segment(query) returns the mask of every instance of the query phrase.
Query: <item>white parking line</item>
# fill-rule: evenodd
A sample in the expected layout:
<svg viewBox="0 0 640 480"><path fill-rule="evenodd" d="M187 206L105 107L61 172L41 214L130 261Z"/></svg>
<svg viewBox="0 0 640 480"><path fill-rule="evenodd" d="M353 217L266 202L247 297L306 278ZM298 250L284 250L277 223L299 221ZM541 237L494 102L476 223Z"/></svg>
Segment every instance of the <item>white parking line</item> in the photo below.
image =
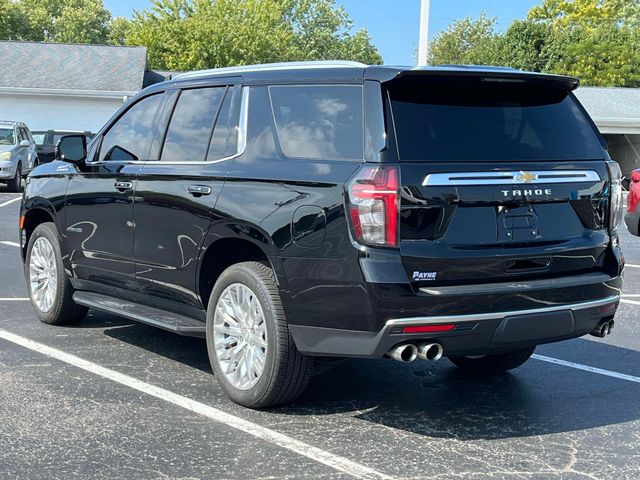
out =
<svg viewBox="0 0 640 480"><path fill-rule="evenodd" d="M638 265L626 263L625 266L625 267L636 268L640 268L640 265Z"/></svg>
<svg viewBox="0 0 640 480"><path fill-rule="evenodd" d="M11 204L16 202L20 201L22 197L20 196L17 197L0 204L0 208Z"/></svg>
<svg viewBox="0 0 640 480"><path fill-rule="evenodd" d="M59 350L0 329L0 338L81 369L168 402L278 446L330 467L336 470L360 479L379 479L392 480L390 476L356 462L324 450L260 425L222 411L218 409L132 377L99 365Z"/></svg>
<svg viewBox="0 0 640 480"><path fill-rule="evenodd" d="M0 302L11 302L26 301L30 301L30 298L0 298Z"/></svg>
<svg viewBox="0 0 640 480"><path fill-rule="evenodd" d="M637 383L640 383L640 377L629 375L581 364L545 356L536 354L532 354L532 358L542 361L554 364L568 367L588 372L624 380Z"/></svg>
<svg viewBox="0 0 640 480"><path fill-rule="evenodd" d="M8 246L19 247L20 247L20 244L16 242L8 241L0 241L0 243Z"/></svg>
<svg viewBox="0 0 640 480"><path fill-rule="evenodd" d="M625 298L621 298L620 301L620 302L628 304L636 305L640 305L640 301L630 300Z"/></svg>

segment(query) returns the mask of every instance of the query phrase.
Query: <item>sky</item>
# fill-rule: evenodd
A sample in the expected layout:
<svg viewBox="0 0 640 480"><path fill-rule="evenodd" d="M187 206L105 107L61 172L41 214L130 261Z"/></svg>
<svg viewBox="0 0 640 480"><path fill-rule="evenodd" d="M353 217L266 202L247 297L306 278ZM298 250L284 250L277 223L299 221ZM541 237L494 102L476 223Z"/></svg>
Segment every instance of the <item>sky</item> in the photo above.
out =
<svg viewBox="0 0 640 480"><path fill-rule="evenodd" d="M354 21L356 29L366 27L371 35L374 43L381 53L386 64L409 65L416 63L419 29L420 0L336 0L336 4L343 5ZM430 38L443 30L456 19L468 16L477 17L483 10L491 17L497 17L499 29L506 29L512 20L525 18L527 13L532 6L541 3L541 0L431 0L429 31ZM150 0L102 0L113 16L130 17L133 9L144 10L151 6Z"/></svg>

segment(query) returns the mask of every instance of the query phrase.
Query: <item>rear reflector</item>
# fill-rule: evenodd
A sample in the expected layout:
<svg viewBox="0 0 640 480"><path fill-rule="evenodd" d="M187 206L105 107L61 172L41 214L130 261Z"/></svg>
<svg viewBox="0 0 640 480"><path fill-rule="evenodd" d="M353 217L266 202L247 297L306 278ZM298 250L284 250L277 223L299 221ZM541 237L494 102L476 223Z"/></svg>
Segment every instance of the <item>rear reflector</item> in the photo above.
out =
<svg viewBox="0 0 640 480"><path fill-rule="evenodd" d="M402 333L431 333L444 332L453 330L457 326L454 324L447 324L443 325L431 325L409 326L403 328Z"/></svg>
<svg viewBox="0 0 640 480"><path fill-rule="evenodd" d="M600 307L599 308L600 313L608 313L612 312L616 310L618 305L618 301L613 303L607 304Z"/></svg>

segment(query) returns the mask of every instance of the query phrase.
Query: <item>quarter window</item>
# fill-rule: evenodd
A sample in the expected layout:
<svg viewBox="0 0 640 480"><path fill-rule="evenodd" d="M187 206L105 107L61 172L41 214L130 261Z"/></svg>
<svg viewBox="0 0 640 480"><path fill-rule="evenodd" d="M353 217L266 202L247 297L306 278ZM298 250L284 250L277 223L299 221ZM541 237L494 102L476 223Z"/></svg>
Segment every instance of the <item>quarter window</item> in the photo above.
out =
<svg viewBox="0 0 640 480"><path fill-rule="evenodd" d="M353 85L338 85L330 86L310 85L308 86L277 86L269 88L277 133L283 153L288 157L323 159L348 159L361 160L363 156L363 134L362 87Z"/></svg>
<svg viewBox="0 0 640 480"><path fill-rule="evenodd" d="M206 88L186 90L182 91L172 116L167 132L160 160L170 162L204 161L207 156L207 152L212 134L212 130L223 99L225 95L226 87L217 87L213 88Z"/></svg>
<svg viewBox="0 0 640 480"><path fill-rule="evenodd" d="M139 101L126 111L111 127L103 138L100 155L100 161L135 161L143 159L147 153L148 146L153 130L154 120L162 98L162 94L155 94Z"/></svg>
<svg viewBox="0 0 640 480"><path fill-rule="evenodd" d="M230 88L226 95L219 114L216 123L211 139L207 156L207 160L216 160L231 156L237 153L237 142L239 110L239 88Z"/></svg>

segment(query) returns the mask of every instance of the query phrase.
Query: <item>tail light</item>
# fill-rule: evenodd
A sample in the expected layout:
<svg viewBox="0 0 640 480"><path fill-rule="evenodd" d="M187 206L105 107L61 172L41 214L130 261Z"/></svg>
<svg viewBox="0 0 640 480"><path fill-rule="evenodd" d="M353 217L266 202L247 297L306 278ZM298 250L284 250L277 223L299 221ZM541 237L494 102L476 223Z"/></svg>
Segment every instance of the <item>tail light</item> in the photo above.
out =
<svg viewBox="0 0 640 480"><path fill-rule="evenodd" d="M351 222L352 232L357 241L368 245L394 247L398 245L399 190L399 174L397 166L362 166L347 186L347 205Z"/></svg>
<svg viewBox="0 0 640 480"><path fill-rule="evenodd" d="M611 162L607 162L610 179L610 198L609 227L611 231L615 230L622 223L623 215L623 209L622 178L621 170L617 162L609 161Z"/></svg>

